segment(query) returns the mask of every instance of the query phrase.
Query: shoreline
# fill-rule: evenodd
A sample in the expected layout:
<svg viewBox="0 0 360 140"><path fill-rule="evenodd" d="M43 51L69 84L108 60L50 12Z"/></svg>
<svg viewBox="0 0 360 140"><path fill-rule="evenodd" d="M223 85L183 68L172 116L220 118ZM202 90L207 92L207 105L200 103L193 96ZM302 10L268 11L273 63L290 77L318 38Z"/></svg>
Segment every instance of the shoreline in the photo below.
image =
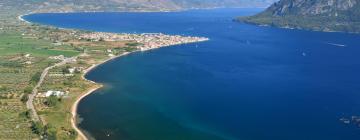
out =
<svg viewBox="0 0 360 140"><path fill-rule="evenodd" d="M84 93L79 96L75 101L71 108L71 113L72 115L71 120L71 124L72 126L78 134L77 140L89 140L88 138L82 130L78 127L77 122L77 118L78 114L77 112L79 104L81 101L81 100L90 95L97 90L98 90L104 87L105 86L100 83L98 83L94 81L90 80L85 77L88 73L100 66L110 61L114 60L118 58L123 57L132 53L148 51L165 47L171 47L169 46L163 46L161 47L148 49L146 50L139 50L131 52L126 52L117 56L111 57L97 64L94 64L85 70L85 72L81 75L82 79L88 82L95 84L96 87L94 87L90 89Z"/></svg>
<svg viewBox="0 0 360 140"><path fill-rule="evenodd" d="M26 14L20 15L16 18L19 18L17 19L28 24L30 24L32 23L28 21L23 18L23 17L31 14L33 13L30 13Z"/></svg>
<svg viewBox="0 0 360 140"><path fill-rule="evenodd" d="M71 126L74 128L78 135L76 139L79 140L87 140L89 139L82 130L78 127L77 123L77 119L78 113L77 113L79 102L80 104L81 100L88 96L97 90L105 86L102 85L102 84L85 78L86 75L94 69L103 64L104 64L109 61L125 56L131 53L139 52L143 52L147 51L161 48L165 47L169 47L184 44L195 43L202 42L210 40L209 38L204 38L206 39L195 41L190 42L186 42L170 45L160 45L156 47L151 48L146 48L137 50L130 52L126 52L122 54L115 56L111 57L89 67L85 70L81 77L84 80L93 84L95 86L89 89L85 92L80 94L75 100L75 101L71 107L71 112L72 116L70 122L71 122ZM27 14L20 15L19 14L18 19L19 20L26 23L27 24L32 24L32 22L30 22L24 19L23 16L30 15L36 13L29 13ZM93 31L91 32L98 33L100 32ZM63 28L59 28L61 29L68 30L64 28ZM78 30L76 29L69 29L72 30ZM82 54L78 55L79 56Z"/></svg>
<svg viewBox="0 0 360 140"><path fill-rule="evenodd" d="M352 34L360 34L360 32L351 32L345 31L329 30L322 30L310 28L306 28L291 26L286 26L272 25L264 23L260 23L249 21L247 21L243 19L236 18L232 21L244 23L250 25L258 26L262 27L266 27L280 29L292 30L303 31L320 32L331 33L335 33Z"/></svg>
<svg viewBox="0 0 360 140"><path fill-rule="evenodd" d="M101 87L105 87L100 83L98 83L91 80L85 78L86 75L93 70L99 66L106 63L107 62L127 55L134 52L127 52L117 56L111 57L97 64L94 64L85 70L85 72L81 75L82 79L88 82L95 84L95 87L92 88L87 91L83 94L80 95L75 101L71 108L71 113L72 115L71 120L71 124L78 134L78 140L88 140L88 138L82 130L78 127L77 122L77 118L78 114L77 112L79 103L80 103L82 99L83 99L97 90L103 88Z"/></svg>

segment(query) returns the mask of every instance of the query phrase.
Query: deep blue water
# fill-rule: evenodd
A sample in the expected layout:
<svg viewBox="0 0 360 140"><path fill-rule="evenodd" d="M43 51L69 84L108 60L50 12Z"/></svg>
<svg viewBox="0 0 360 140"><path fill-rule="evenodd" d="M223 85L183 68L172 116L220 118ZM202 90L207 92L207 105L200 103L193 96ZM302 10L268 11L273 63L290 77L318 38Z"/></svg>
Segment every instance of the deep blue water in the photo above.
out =
<svg viewBox="0 0 360 140"><path fill-rule="evenodd" d="M211 41L195 44L181 45L144 52L135 53L109 62L88 73L87 78L105 84L106 87L85 98L80 104L78 112L83 119L79 127L90 133L92 137L99 139L126 140L360 140L360 128L354 125L347 125L338 120L342 118L360 114L360 35L340 33L329 33L282 29L249 25L232 21L233 17L255 14L262 9L218 9L214 10L197 10L181 12L159 13L82 13L60 14L38 14L24 17L31 21L60 27L112 32L159 32L171 34L180 34L209 37ZM331 44L342 44L347 46L342 47Z"/></svg>

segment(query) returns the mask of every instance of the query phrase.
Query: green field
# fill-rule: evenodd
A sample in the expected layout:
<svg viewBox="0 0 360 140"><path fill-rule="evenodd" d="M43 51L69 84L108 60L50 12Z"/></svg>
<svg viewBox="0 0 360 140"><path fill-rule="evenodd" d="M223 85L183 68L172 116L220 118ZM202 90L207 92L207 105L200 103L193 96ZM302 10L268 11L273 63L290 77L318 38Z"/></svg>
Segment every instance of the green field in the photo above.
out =
<svg viewBox="0 0 360 140"><path fill-rule="evenodd" d="M37 73L41 73L48 66L58 62L58 60L52 60L47 58L50 56L54 56L63 55L67 57L78 55L80 52L76 51L73 47L65 45L56 46L50 41L31 38L22 35L18 32L13 32L9 33L0 33L0 140L17 140L38 138L38 136L33 133L32 134L30 118L23 114L27 111L25 104L21 100L22 96L26 96L24 92L26 88L32 88L35 83L31 81L32 77ZM25 54L29 54L28 58ZM32 63L25 63L30 62Z"/></svg>
<svg viewBox="0 0 360 140"><path fill-rule="evenodd" d="M128 52L136 51L138 44L128 41L90 41L78 39L73 34L81 34L81 31L58 30L58 29L34 26L25 26L16 31L10 30L4 31L0 31L0 140L9 140L38 139L41 137L47 137L47 139L76 139L78 135L72 126L70 121L72 117L71 108L74 103L79 96L85 93L90 89L101 86L84 80L82 76L85 69L95 64L101 63L108 58ZM61 61L48 58L51 56L58 56L61 55L68 57L78 56L76 61L52 68L46 76L42 85L38 89L40 94L52 90L66 92L66 95L62 97L47 97L37 96L33 102L41 121L33 124L26 108L24 99L32 90L44 69ZM76 68L80 70L67 77L64 73L70 68ZM22 32L30 32L35 35L26 35ZM111 49L111 55L107 52Z"/></svg>
<svg viewBox="0 0 360 140"><path fill-rule="evenodd" d="M79 54L80 53L73 48L69 46L65 45L57 46L53 44L50 41L40 40L26 36L24 36L18 33L3 33L1 34L0 35L0 55L4 55L25 54L30 54L34 56L40 57L44 57L62 55L69 57L74 56Z"/></svg>

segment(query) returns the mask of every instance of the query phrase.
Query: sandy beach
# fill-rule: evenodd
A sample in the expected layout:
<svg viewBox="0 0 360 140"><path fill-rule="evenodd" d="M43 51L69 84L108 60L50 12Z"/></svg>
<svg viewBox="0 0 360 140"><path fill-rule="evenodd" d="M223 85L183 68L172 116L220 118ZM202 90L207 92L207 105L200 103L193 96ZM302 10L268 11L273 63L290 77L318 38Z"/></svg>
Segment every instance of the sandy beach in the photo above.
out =
<svg viewBox="0 0 360 140"><path fill-rule="evenodd" d="M130 53L127 52L117 56L111 57L98 64L93 65L84 71L84 73L82 76L83 79L89 82L96 84L95 87L92 88L87 91L77 98L72 107L71 110L72 117L71 122L73 128L77 131L78 135L78 140L88 140L88 139L84 133L78 128L76 120L77 118L77 109L79 104L81 100L95 91L103 87L104 86L100 84L85 78L86 74L90 72L90 71L103 64L109 61L126 55Z"/></svg>
<svg viewBox="0 0 360 140"><path fill-rule="evenodd" d="M85 92L77 98L73 105L72 104L71 113L72 114L71 123L72 127L77 131L78 135L78 136L77 140L88 140L88 138L86 136L77 125L76 118L77 120L77 112L78 106L81 100L85 98L87 96L91 94L95 91L103 87L104 86L91 80L85 78L86 74L87 74L97 67L107 62L123 56L125 56L131 53L138 52L142 50L138 50L138 51L131 52L127 52L117 56L111 57L101 62L102 63L95 64L91 66L85 70L82 76L83 79L94 84L96 84L96 86L90 89L86 92ZM159 49L157 48L152 48L145 51L156 49ZM168 46L164 46L162 47L166 47ZM161 48L160 46L159 48Z"/></svg>
<svg viewBox="0 0 360 140"><path fill-rule="evenodd" d="M82 99L98 89L102 87L103 86L99 86L94 88L93 88L88 91L84 94L79 97L75 102L72 107L71 112L73 117L72 117L71 121L72 127L76 130L78 134L78 138L76 139L81 140L87 140L87 138L83 132L77 127L76 119L77 115L77 109L78 105Z"/></svg>
<svg viewBox="0 0 360 140"><path fill-rule="evenodd" d="M86 136L77 125L76 118L77 120L77 112L78 106L81 100L87 96L91 94L95 91L103 87L104 86L91 80L85 78L86 74L87 74L92 70L101 65L106 63L107 62L115 59L121 57L125 56L131 53L137 52L146 51L157 49L164 47L170 47L168 46L162 46L160 47L147 49L145 50L139 50L131 52L126 52L122 54L117 56L111 57L97 64L95 64L91 66L87 69L84 72L82 76L83 79L96 85L97 86L90 89L89 90L78 97L72 106L71 111L72 117L71 122L72 127L77 131L78 135L78 140L88 140L88 138Z"/></svg>
<svg viewBox="0 0 360 140"><path fill-rule="evenodd" d="M23 17L31 14L31 13L27 14L21 15L18 16L18 20L22 21L28 24L32 24L31 23L23 18Z"/></svg>

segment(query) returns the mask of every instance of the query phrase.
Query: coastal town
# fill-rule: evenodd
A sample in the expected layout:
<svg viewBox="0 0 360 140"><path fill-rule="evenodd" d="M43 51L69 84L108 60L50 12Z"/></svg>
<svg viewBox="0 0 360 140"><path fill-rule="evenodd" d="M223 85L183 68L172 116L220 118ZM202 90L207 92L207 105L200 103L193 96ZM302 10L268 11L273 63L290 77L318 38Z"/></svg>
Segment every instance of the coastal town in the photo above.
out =
<svg viewBox="0 0 360 140"><path fill-rule="evenodd" d="M191 43L198 42L207 41L210 39L203 37L192 37L188 36L172 35L168 35L160 33L153 33L131 34L118 34L110 33L98 32L94 32L92 33L82 34L79 39L84 39L94 41L134 41L140 45L136 48L142 51L166 46L170 46L174 45Z"/></svg>

